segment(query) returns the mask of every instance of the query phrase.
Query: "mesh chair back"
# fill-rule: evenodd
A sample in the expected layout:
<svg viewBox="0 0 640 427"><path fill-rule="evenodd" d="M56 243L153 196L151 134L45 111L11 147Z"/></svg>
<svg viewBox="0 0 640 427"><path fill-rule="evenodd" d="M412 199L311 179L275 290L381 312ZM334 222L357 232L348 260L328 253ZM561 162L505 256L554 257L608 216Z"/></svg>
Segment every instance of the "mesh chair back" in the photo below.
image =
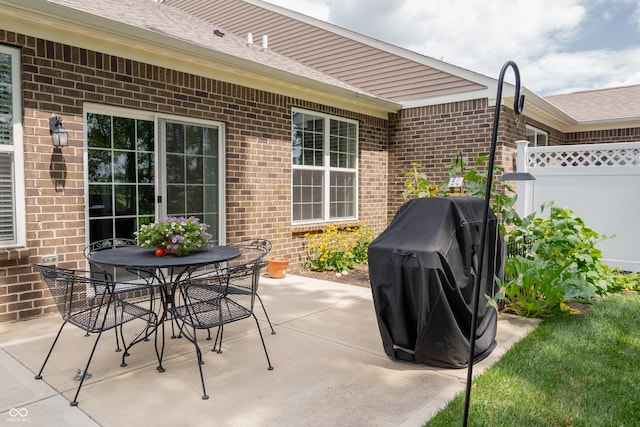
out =
<svg viewBox="0 0 640 427"><path fill-rule="evenodd" d="M115 292L127 292L136 289L136 283L137 279L141 279L150 284L154 281L155 276L152 271L143 269L137 269L111 266L98 264L91 260L91 255L98 251L105 250L114 249L127 246L137 246L137 240L122 238L112 238L110 239L105 239L94 242L88 245L84 249L84 256L89 261L91 276L107 280L115 280L121 283L115 290ZM124 282L134 282L133 286L129 283Z"/></svg>
<svg viewBox="0 0 640 427"><path fill-rule="evenodd" d="M111 238L109 239L105 239L94 242L88 245L84 249L84 256L89 261L92 254L98 251L127 246L134 246L138 244L134 239L116 238ZM109 266L100 265L90 261L90 270L93 277L98 277L106 279L114 279L118 275L122 276L124 274L126 278L126 271L123 269L119 269Z"/></svg>
<svg viewBox="0 0 640 427"><path fill-rule="evenodd" d="M230 244L229 246L235 247L241 250L241 254L239 257L229 261L228 265L233 266L247 264L253 262L257 262L261 260L271 251L272 247L271 242L265 239L257 239L253 238L243 240Z"/></svg>

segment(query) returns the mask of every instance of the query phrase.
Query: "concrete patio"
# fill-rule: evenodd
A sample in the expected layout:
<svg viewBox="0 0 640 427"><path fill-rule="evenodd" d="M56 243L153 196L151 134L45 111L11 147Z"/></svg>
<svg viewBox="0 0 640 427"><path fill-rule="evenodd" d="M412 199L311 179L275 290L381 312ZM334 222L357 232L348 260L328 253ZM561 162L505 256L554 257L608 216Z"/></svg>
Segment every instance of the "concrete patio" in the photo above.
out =
<svg viewBox="0 0 640 427"><path fill-rule="evenodd" d="M370 289L290 275L284 279L262 278L260 292L278 334L270 335L261 307L256 308L274 370L269 372L254 321L248 320L226 326L222 355L204 350L204 371L209 399L203 401L194 348L186 339L167 340L163 373L157 372L153 341L140 343L132 349L128 367L120 367L121 353L115 353L114 333L110 331L102 337L89 371L94 376L85 382L78 399L79 407L68 406L78 384L73 378L79 368L83 367L93 341L72 325L66 327L40 381L34 379L61 322L59 315L21 322L0 325L0 374L3 385L0 389L0 426L26 422L31 425L62 426L126 426L130 425L183 426L206 424L220 426L419 426L431 417L457 393L464 390L467 370L449 370L391 360L383 351ZM480 373L495 362L518 340L535 328L537 322L514 316L501 315L498 322L497 347L489 357L474 367L474 374ZM139 328L141 323L133 322L127 327Z"/></svg>

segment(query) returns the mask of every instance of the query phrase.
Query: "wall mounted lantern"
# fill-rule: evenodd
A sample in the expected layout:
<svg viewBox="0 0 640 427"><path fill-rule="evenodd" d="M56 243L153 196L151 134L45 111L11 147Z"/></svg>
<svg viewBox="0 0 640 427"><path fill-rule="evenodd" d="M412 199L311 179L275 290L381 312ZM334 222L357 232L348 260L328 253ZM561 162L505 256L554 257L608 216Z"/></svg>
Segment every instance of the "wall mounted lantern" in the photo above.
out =
<svg viewBox="0 0 640 427"><path fill-rule="evenodd" d="M49 123L52 142L54 147L62 147L68 145L68 133L64 130L62 120L59 116L54 116L49 119Z"/></svg>

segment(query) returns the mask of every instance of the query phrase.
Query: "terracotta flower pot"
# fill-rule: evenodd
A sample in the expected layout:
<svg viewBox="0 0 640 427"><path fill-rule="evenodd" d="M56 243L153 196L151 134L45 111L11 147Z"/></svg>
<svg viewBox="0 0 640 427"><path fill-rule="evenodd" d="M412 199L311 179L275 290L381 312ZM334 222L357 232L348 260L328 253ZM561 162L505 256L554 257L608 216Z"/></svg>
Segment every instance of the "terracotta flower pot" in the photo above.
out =
<svg viewBox="0 0 640 427"><path fill-rule="evenodd" d="M274 278L284 278L286 275L286 270L288 267L289 259L284 257L272 257L267 259L268 265L268 273L269 277Z"/></svg>

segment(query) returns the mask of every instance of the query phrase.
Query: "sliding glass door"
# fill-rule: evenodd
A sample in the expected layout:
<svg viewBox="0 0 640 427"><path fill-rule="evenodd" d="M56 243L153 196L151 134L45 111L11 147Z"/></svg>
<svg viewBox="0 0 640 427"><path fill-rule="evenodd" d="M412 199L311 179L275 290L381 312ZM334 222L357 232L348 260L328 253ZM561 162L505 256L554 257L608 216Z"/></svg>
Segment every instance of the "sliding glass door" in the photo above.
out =
<svg viewBox="0 0 640 427"><path fill-rule="evenodd" d="M133 238L136 230L143 224L164 216L194 216L211 226L210 231L217 241L222 230L223 192L220 187L223 171L220 157L222 132L219 126L151 118L122 117L112 114L86 113L88 172L88 233L90 242L112 237Z"/></svg>

